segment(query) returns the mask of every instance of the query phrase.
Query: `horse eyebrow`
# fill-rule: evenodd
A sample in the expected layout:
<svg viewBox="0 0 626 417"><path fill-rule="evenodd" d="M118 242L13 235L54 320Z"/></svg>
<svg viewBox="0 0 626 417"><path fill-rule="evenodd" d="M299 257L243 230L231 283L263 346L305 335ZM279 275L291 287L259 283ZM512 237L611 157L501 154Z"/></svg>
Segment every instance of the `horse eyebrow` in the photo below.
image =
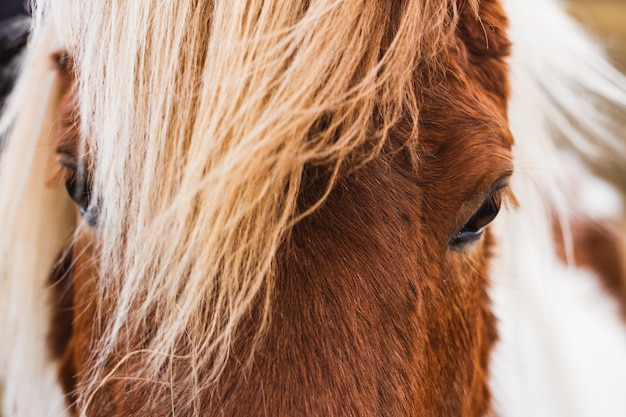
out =
<svg viewBox="0 0 626 417"><path fill-rule="evenodd" d="M77 150L76 135L68 129L61 132L57 140L55 151L57 155L63 155L67 157L71 160L77 159Z"/></svg>
<svg viewBox="0 0 626 417"><path fill-rule="evenodd" d="M64 155L73 160L77 158L78 150L80 139L80 131L77 110L77 105L76 90L72 71L74 67L71 57L67 55L63 55L63 52L58 52L53 57L65 83L65 90L62 94L58 108L57 113L58 136L55 145L55 152L59 155Z"/></svg>
<svg viewBox="0 0 626 417"><path fill-rule="evenodd" d="M502 198L502 202L513 208L518 208L518 202L510 185L512 176L515 171L509 167L502 167L502 169L492 173L489 177L489 179L474 189L473 194L467 200L471 202L466 209L469 214L479 209L486 200L499 196Z"/></svg>
<svg viewBox="0 0 626 417"><path fill-rule="evenodd" d="M512 169L503 171L500 177L494 184L489 194L491 197L499 193L502 199L502 203L505 203L509 208L516 209L519 207L519 203L511 186L511 181L514 171Z"/></svg>

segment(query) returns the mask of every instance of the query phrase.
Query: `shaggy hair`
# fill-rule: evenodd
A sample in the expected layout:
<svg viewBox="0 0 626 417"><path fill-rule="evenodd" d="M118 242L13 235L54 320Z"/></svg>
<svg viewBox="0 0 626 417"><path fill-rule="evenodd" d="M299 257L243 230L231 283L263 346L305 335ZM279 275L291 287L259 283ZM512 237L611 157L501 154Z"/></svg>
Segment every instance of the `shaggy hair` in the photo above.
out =
<svg viewBox="0 0 626 417"><path fill-rule="evenodd" d="M159 382L174 358L187 358L191 371L183 383L200 392L219 377L243 319L260 300L262 318L269 315L275 256L296 222L318 208L343 170L365 163L380 151L400 119L406 125L409 150L419 141L418 122L422 87L414 72L438 73L438 52L448 47L458 18L457 1L262 1L174 1L42 0L36 4L34 32L29 59L0 128L11 136L0 164L0 239L0 329L13 343L1 345L0 372L5 385L5 410L9 410L37 395L62 401L59 392L24 392L24 386L47 387L54 371L41 376L48 363L41 355L49 312L44 293L32 289L43 288L54 261L74 229L75 218L63 191L44 187L54 162L49 128L60 101L60 83L47 59L58 49L67 49L75 63L81 146L86 164L95 167L91 210L98 219L98 313L93 324L100 336L85 391L94 394L107 379L102 370L119 367L136 354L145 366L136 377ZM327 184L317 200L303 208L299 198L306 166L330 167ZM569 85L543 85L550 94L572 93L580 85L601 96L624 101L625 90L610 94L607 84L595 84L560 67ZM624 148L609 135L600 135L598 147L586 137L567 146L580 153L597 148L595 160ZM126 348L128 339L159 317L153 333L146 336L141 348L112 363ZM561 216L568 212L556 180L547 186ZM550 116L577 116L568 103L556 102ZM602 67L587 69L607 82L617 77ZM569 120L555 119L556 126L571 140ZM604 125L596 121L586 127L593 133L603 133ZM263 319L253 333L259 335L267 323ZM540 212L538 224L548 223L546 214ZM542 107L552 102L541 92ZM553 149L554 138L548 137L546 147ZM469 0L471 7L477 12L478 0ZM46 408L37 415L55 414Z"/></svg>
<svg viewBox="0 0 626 417"><path fill-rule="evenodd" d="M124 341L156 313L161 321L141 352L147 355L143 378L155 379L173 355L190 356L193 369L211 369L213 377L219 375L238 325L255 299L267 300L272 287L273 258L295 221L316 208L324 198L299 211L297 201L305 165L332 165L326 195L344 162L357 151L363 163L380 149L399 118L413 117L407 137L416 142L419 95L414 74L417 67L426 65L437 71L436 53L444 48L456 25L456 1L389 2L385 1L243 2L168 2L150 1L114 3L96 0L88 2L64 1L38 2L35 12L39 24L33 37L45 42L46 31L59 30L60 45L70 51L76 63L82 146L92 151L86 158L98 168L93 179L93 197L99 216L100 261L99 297L110 318L94 324L104 329L90 381L101 381L104 375L97 375L116 350L123 350ZM19 224L17 210L23 203L20 192L35 194L32 183L41 184L41 176L7 187L23 169L24 153L37 150L36 134L28 150L8 149L3 163L2 188L1 211L8 225ZM19 282L30 257L38 256L39 277L52 266L52 255L60 246L46 243L47 259L30 252L15 256L24 232L12 226L2 240L4 286ZM43 202L31 218L46 218L45 227L60 227ZM46 234L62 241L68 234L52 231ZM18 131L19 121L12 135L27 136ZM198 375L189 374L190 387ZM181 352L181 339L187 347Z"/></svg>

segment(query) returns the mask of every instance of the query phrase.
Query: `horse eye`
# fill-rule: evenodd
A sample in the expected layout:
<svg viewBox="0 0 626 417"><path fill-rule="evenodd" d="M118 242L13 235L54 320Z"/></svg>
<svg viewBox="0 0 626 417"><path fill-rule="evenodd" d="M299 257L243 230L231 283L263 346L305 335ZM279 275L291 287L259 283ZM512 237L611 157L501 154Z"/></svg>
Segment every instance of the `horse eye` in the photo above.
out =
<svg viewBox="0 0 626 417"><path fill-rule="evenodd" d="M492 194L483 204L480 208L461 229L452 240L450 244L451 248L460 248L463 246L476 242L482 235L485 229L495 218L499 212L501 203L501 200L497 192Z"/></svg>
<svg viewBox="0 0 626 417"><path fill-rule="evenodd" d="M71 172L68 176L65 185L68 194L77 206L82 217L86 221L91 225L95 225L95 216L92 212L90 205L91 205L91 187L89 175L85 169L81 167L76 167L71 170Z"/></svg>

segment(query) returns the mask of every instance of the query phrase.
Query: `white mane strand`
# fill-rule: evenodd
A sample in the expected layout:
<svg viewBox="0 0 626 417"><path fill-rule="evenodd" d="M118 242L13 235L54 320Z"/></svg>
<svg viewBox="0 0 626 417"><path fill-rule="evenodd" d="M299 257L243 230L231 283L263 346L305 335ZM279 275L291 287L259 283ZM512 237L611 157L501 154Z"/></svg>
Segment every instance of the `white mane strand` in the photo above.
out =
<svg viewBox="0 0 626 417"><path fill-rule="evenodd" d="M501 340L492 359L492 387L498 414L507 417L536 416L557 417L622 416L626 407L626 327L620 317L616 300L609 296L592 273L565 264L557 257L553 234L552 219L556 217L564 229L566 248L571 256L569 222L583 219L601 221L624 218L620 195L608 185L594 177L580 162L623 173L626 160L626 140L610 116L626 113L626 78L614 69L599 48L565 12L560 2L549 0L506 0L505 4L511 23L510 35L513 45L511 68L513 94L510 106L510 124L516 140L514 151L516 170L512 185L521 205L517 211L504 213L496 226L498 234L498 254L492 266L492 294ZM590 208L587 195L596 200Z"/></svg>

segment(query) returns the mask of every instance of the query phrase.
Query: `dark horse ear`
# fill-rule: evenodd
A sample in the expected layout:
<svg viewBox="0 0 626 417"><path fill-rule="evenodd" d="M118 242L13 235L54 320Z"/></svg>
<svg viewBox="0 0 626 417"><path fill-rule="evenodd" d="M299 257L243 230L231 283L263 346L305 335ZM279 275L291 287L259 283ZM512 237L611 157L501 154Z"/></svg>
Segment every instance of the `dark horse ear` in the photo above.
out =
<svg viewBox="0 0 626 417"><path fill-rule="evenodd" d="M16 78L25 46L26 45L31 25L31 21L30 17L24 15L20 15L6 20L0 21L0 112L5 100L12 88Z"/></svg>

